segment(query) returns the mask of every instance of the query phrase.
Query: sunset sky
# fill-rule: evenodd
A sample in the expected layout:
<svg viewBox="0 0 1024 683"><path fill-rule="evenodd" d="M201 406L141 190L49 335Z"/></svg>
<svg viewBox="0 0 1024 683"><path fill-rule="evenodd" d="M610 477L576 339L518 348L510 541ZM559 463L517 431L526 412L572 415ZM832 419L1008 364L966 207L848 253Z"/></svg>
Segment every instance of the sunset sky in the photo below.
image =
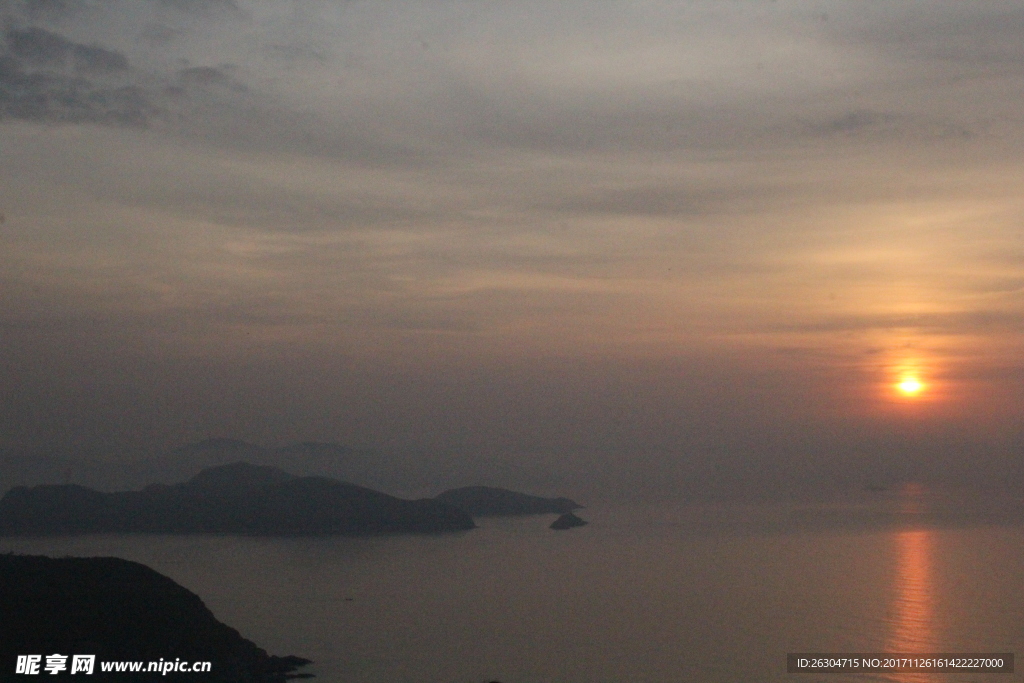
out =
<svg viewBox="0 0 1024 683"><path fill-rule="evenodd" d="M273 445L299 440L335 441L498 481L501 471L537 472L647 483L720 476L725 480L821 476L998 479L1024 468L1024 7L1020 2L747 0L641 1L0 0L0 447L12 457L134 458L213 435Z"/></svg>

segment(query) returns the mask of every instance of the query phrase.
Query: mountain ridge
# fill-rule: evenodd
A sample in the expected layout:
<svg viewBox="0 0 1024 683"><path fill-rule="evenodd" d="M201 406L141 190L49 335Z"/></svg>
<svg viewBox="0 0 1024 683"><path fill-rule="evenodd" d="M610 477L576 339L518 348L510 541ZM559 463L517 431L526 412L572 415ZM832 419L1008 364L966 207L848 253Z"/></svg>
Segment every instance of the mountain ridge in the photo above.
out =
<svg viewBox="0 0 1024 683"><path fill-rule="evenodd" d="M0 534L14 535L27 534L129 532L150 533L233 533L259 535L354 535L395 532L433 532L467 530L476 526L468 512L432 499L408 500L357 485L325 477L300 477L275 467L239 462L205 469L187 481L175 484L150 484L141 490L105 493L74 484L15 487L0 498Z"/></svg>

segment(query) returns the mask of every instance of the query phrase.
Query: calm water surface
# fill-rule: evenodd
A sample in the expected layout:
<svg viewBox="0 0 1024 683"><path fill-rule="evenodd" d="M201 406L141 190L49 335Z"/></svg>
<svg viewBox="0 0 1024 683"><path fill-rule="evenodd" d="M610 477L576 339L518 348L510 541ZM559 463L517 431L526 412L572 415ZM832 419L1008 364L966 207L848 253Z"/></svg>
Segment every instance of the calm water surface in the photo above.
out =
<svg viewBox="0 0 1024 683"><path fill-rule="evenodd" d="M819 506L587 508L589 526L565 532L549 531L550 517L480 520L481 528L460 534L371 538L264 539L227 536L101 536L0 539L0 550L53 555L112 555L143 562L199 594L216 616L274 654L299 654L315 660L313 671L323 683L464 683L498 680L507 683L816 681L1010 681L1016 675L798 675L785 673L785 653L800 651L1006 651L1024 653L1024 525L927 515L927 502L914 493L850 506Z"/></svg>

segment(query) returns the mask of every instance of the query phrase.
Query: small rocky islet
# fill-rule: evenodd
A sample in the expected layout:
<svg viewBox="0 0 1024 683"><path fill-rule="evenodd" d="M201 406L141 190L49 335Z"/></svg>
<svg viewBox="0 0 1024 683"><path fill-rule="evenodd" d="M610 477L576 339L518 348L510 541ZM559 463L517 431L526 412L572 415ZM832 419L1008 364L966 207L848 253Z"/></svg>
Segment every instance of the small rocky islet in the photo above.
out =
<svg viewBox="0 0 1024 683"><path fill-rule="evenodd" d="M572 528L584 526L589 523L571 512L562 515L551 524L549 528L556 530L566 530Z"/></svg>

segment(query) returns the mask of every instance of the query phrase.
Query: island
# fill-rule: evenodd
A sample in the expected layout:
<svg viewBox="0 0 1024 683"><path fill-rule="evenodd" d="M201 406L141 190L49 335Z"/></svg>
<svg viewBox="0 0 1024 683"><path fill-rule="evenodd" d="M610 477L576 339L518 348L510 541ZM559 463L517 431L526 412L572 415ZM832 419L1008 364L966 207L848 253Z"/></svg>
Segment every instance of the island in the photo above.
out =
<svg viewBox="0 0 1024 683"><path fill-rule="evenodd" d="M554 513L564 514L583 507L569 498L545 498L500 488L481 486L470 486L448 490L435 497L436 501L458 508L473 516L511 516Z"/></svg>
<svg viewBox="0 0 1024 683"><path fill-rule="evenodd" d="M554 530L563 530L586 525L589 523L572 513L567 513L562 515L551 524L550 528Z"/></svg>
<svg viewBox="0 0 1024 683"><path fill-rule="evenodd" d="M205 469L190 480L174 485L152 484L139 491L105 493L76 485L46 485L13 488L0 499L0 535L142 532L147 533L231 533L253 535L315 535L342 534L357 535L396 532L428 533L467 530L476 526L471 516L459 507L434 499L406 500L363 487L323 477L298 477L274 467L241 462Z"/></svg>
<svg viewBox="0 0 1024 683"><path fill-rule="evenodd" d="M216 619L198 596L145 565L114 557L68 558L5 554L0 555L0 681L26 680L31 671L17 673L19 656L23 669L32 666L26 658L39 656L35 678L51 678L48 662L60 667L53 675L84 675L87 681L206 681L212 683L281 683L289 678L312 677L295 671L310 661L296 656L274 657ZM103 670L113 662L139 663L143 675ZM205 669L209 661L209 672L188 672L185 667ZM157 666L156 674L148 667L151 661Z"/></svg>

